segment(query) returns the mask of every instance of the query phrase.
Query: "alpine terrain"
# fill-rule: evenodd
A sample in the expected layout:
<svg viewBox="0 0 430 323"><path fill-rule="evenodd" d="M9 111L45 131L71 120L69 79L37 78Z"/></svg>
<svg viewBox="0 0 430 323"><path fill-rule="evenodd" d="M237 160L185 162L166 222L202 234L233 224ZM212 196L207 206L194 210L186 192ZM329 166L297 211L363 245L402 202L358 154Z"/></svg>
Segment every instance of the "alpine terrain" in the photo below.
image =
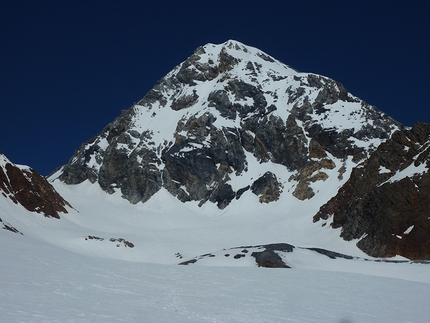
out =
<svg viewBox="0 0 430 323"><path fill-rule="evenodd" d="M430 125L418 123L411 128L405 127L381 111L350 93L341 83L321 75L299 72L261 51L233 40L218 45L210 44L197 48L192 55L157 82L144 97L75 151L70 160L45 179L29 167L16 165L0 153L0 221L3 265L0 272L9 273L0 278L0 295L13 300L0 306L9 321L52 322L56 321L103 322L107 321L260 322L300 321L317 322L361 322L376 321L423 322L430 313L424 302L429 299L430 266ZM62 312L39 311L38 297L45 299L50 308L60 305ZM262 269L242 267L271 267L273 274ZM45 293L34 289L44 285ZM30 304L26 311L19 304ZM75 311L73 304L83 309Z"/></svg>

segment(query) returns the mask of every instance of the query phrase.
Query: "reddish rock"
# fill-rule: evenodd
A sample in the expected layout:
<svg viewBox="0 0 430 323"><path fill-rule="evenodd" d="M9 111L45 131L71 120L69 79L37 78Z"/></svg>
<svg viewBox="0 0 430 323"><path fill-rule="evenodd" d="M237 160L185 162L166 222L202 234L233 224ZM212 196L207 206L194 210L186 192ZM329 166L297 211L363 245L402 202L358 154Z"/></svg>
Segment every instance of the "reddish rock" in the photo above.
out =
<svg viewBox="0 0 430 323"><path fill-rule="evenodd" d="M59 212L68 213L66 206L72 207L53 187L48 181L34 170L26 167L19 167L10 162L1 152L0 156L3 162L0 165L0 190L4 197L10 198L15 204L20 204L30 211L44 214L47 217L60 218Z"/></svg>

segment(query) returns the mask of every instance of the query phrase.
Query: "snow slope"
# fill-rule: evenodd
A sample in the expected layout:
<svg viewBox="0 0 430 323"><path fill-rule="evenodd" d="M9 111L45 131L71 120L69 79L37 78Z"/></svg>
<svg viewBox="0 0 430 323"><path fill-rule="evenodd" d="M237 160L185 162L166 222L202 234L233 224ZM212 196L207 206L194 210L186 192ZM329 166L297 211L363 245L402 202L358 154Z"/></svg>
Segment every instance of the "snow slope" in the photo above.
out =
<svg viewBox="0 0 430 323"><path fill-rule="evenodd" d="M197 256L211 253L216 256L201 260L196 264L217 267L256 267L255 259L249 257L238 259L223 256L232 248L273 243L290 243L297 247L294 252L281 255L285 262L294 269L319 270L366 274L404 279L430 283L430 265L406 262L402 263L387 263L362 260L368 257L355 246L355 241L347 242L339 238L339 231L326 226L315 225L300 212L300 203L291 206L294 211L286 218L281 211L287 205L275 204L269 209L253 199L241 199L243 203L228 211L219 210L215 205L209 204L199 208L196 202L182 203L162 189L145 204L132 205L122 198L119 193L108 195L97 185L87 182L77 185L67 185L57 182L55 187L76 209L70 209L68 214L62 214L61 219L51 219L30 212L6 199L0 199L0 218L23 233L25 238L51 244L61 249L96 258L106 258L143 263L174 265ZM304 248L323 248L353 256L359 259L333 259Z"/></svg>
<svg viewBox="0 0 430 323"><path fill-rule="evenodd" d="M227 210L220 210L212 203L199 207L197 202L182 203L163 189L154 195L147 203L134 205L123 199L119 192L111 195L107 194L96 184L92 184L87 181L78 185L67 185L55 180L53 184L57 190L76 210L70 209L68 214L63 214L60 220L53 221L25 212L12 216L0 213L0 217L11 223L24 234L46 241L66 249L92 256L114 258L135 261L171 264L180 262L175 254L180 253L185 259L209 252L214 252L221 249L248 245L285 242L304 247L318 247L363 257L366 255L358 250L354 241L346 242L339 238L339 231L313 224L311 219L304 215L303 202L296 199L285 193L287 198L267 205L259 203L254 197L251 192L247 192ZM133 243L135 248L118 248L115 243L109 242L110 238L122 238ZM106 240L84 240L89 236L104 238ZM320 204L316 203L314 207L316 211ZM284 213L288 207L288 216Z"/></svg>
<svg viewBox="0 0 430 323"><path fill-rule="evenodd" d="M0 274L0 310L2 322L81 322L251 322L333 322L338 323L381 322L427 322L430 315L428 300L430 296L430 280L425 283L367 275L302 269L273 269L234 267L178 266L119 261L85 256L63 250L28 237L0 230Z"/></svg>

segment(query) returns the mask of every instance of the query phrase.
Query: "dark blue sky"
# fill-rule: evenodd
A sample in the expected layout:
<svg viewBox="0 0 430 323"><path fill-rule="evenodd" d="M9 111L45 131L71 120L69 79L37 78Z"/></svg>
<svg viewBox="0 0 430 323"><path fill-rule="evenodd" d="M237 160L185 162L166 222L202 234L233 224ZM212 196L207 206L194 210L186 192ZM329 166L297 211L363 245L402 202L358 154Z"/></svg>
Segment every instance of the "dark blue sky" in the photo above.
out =
<svg viewBox="0 0 430 323"><path fill-rule="evenodd" d="M300 71L321 74L342 82L350 92L385 112L404 124L409 126L418 121L430 123L429 101L430 85L430 4L426 1L205 1L48 1L0 0L0 148L14 163L30 165L44 176L65 163L80 145L95 135L124 110L144 96L156 81L192 54L196 47L209 43L220 43L233 39L258 48Z"/></svg>

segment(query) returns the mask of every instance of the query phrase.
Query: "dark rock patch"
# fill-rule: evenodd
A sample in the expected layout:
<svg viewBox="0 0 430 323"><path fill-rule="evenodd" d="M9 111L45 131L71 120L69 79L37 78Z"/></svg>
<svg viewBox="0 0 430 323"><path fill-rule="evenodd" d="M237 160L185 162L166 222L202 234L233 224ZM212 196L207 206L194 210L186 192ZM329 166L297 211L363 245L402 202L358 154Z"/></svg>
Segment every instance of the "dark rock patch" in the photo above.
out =
<svg viewBox="0 0 430 323"><path fill-rule="evenodd" d="M265 248L268 250L278 251L285 252L293 252L294 248L295 248L293 245L285 243L275 243L273 244L269 244L263 245L261 246Z"/></svg>
<svg viewBox="0 0 430 323"><path fill-rule="evenodd" d="M179 263L179 265L187 265L192 264L197 262L197 259L193 259L183 262Z"/></svg>
<svg viewBox="0 0 430 323"><path fill-rule="evenodd" d="M134 248L134 244L122 238L110 238L109 241L115 243L116 243L116 247L120 247L122 244L124 247L133 248ZM85 237L85 240L104 241L105 239L101 237L93 236L90 235L90 236Z"/></svg>
<svg viewBox="0 0 430 323"><path fill-rule="evenodd" d="M122 238L110 238L109 241L114 242L116 242L116 246L119 247L120 247L122 243L125 247L133 248L134 246L134 244Z"/></svg>
<svg viewBox="0 0 430 323"><path fill-rule="evenodd" d="M242 194L249 190L250 189L250 185L249 185L245 187L240 189L236 192L236 197L234 198L239 199L242 195Z"/></svg>
<svg viewBox="0 0 430 323"><path fill-rule="evenodd" d="M345 259L354 259L354 257L347 255L324 249L320 248L305 248L305 249L314 251L320 254L322 254L332 259L342 258Z"/></svg>
<svg viewBox="0 0 430 323"><path fill-rule="evenodd" d="M22 235L24 234L12 226L8 223L4 222L0 217L0 220L1 228L14 233L18 233Z"/></svg>
<svg viewBox="0 0 430 323"><path fill-rule="evenodd" d="M273 250L269 249L259 252L253 252L250 256L254 257L258 267L277 268L291 268L283 262L281 257Z"/></svg>
<svg viewBox="0 0 430 323"><path fill-rule="evenodd" d="M204 254L199 257L201 258L208 257L212 257L211 258L216 256L211 253L206 253L208 254Z"/></svg>
<svg viewBox="0 0 430 323"><path fill-rule="evenodd" d="M84 240L91 240L102 241L105 239L100 237L94 236L88 236L84 238L86 239Z"/></svg>
<svg viewBox="0 0 430 323"><path fill-rule="evenodd" d="M254 182L251 186L251 190L255 195L259 196L260 203L261 202L267 203L278 200L282 189L282 184L277 181L276 175L268 171Z"/></svg>

